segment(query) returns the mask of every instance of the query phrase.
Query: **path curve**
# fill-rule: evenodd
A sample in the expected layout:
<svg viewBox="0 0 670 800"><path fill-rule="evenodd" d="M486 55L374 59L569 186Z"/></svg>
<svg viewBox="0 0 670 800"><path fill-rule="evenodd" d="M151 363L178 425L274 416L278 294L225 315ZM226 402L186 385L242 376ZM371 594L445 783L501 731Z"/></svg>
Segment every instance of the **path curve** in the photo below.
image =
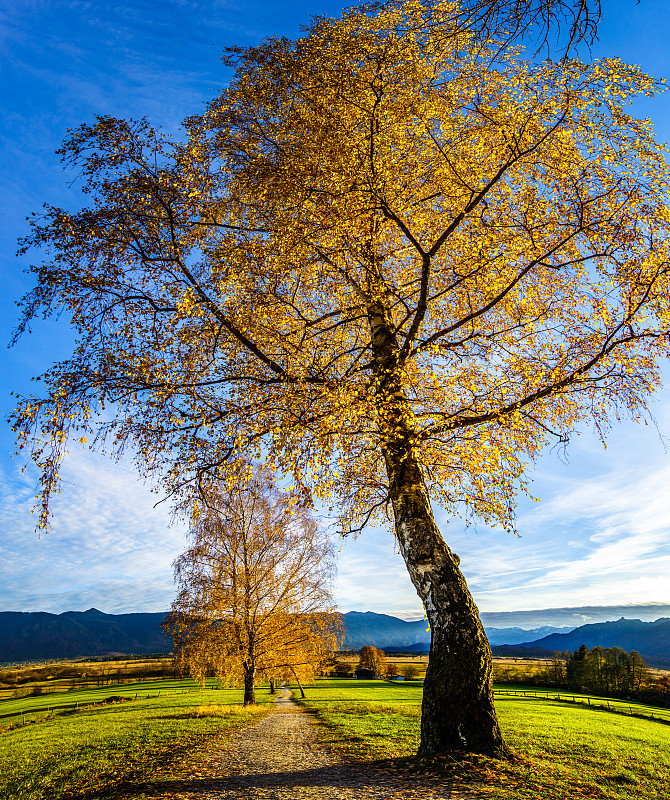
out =
<svg viewBox="0 0 670 800"><path fill-rule="evenodd" d="M319 723L294 702L289 690L282 690L276 704L276 710L257 723L229 734L208 751L192 773L180 782L179 789L163 796L175 800L415 800L476 799L470 791L461 791L427 778L396 775L359 763L348 761L323 742Z"/></svg>

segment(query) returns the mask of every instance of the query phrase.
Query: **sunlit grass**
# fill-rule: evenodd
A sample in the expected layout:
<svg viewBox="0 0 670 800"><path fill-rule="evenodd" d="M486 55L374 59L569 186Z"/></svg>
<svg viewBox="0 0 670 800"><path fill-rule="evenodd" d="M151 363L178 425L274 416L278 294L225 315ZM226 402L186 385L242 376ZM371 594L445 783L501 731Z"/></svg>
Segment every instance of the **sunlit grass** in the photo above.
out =
<svg viewBox="0 0 670 800"><path fill-rule="evenodd" d="M324 722L330 743L355 758L378 762L405 770L430 768L450 781L475 787L481 795L499 800L572 800L576 798L602 798L614 800L660 800L670 796L670 725L542 699L501 696L495 700L505 737L517 756L511 763L476 757L437 759L428 765L413 758L419 743L421 684L326 679L307 689L306 706L316 711ZM0 799L5 800L90 800L113 795L136 800L153 795L162 781L169 780L210 737L258 719L268 706L243 707L241 690L207 690L149 697L146 683L144 694L138 690L125 702L93 706L0 734ZM110 694L106 686L86 698L94 703ZM264 705L275 698L261 688L256 697Z"/></svg>
<svg viewBox="0 0 670 800"><path fill-rule="evenodd" d="M198 683L190 679L163 679L159 680L98 687L81 688L63 692L47 693L36 696L31 695L15 699L0 701L0 715L21 714L30 710L43 715L49 710L56 710L75 703L82 705L99 702L108 696L118 696L130 699L152 697L158 695L172 694L199 690ZM0 727L7 723L8 716L0 720ZM209 681L209 687L214 686L214 681Z"/></svg>
<svg viewBox="0 0 670 800"><path fill-rule="evenodd" d="M198 707L195 711L195 715L199 717L225 717L243 714L250 716L258 716L266 714L268 710L266 704L247 706L241 704L225 705L220 705L206 704Z"/></svg>
<svg viewBox="0 0 670 800"><path fill-rule="evenodd" d="M138 700L97 706L66 714L0 734L0 799L8 800L63 800L71 798L94 800L132 785L132 798L151 797L152 783L165 780L211 737L256 720L268 707L243 707L241 689L197 691L147 699L138 691ZM262 689L257 692L257 700L264 704L275 698ZM99 690L99 700L109 694L109 686Z"/></svg>
<svg viewBox="0 0 670 800"><path fill-rule="evenodd" d="M657 800L670 797L670 725L613 714L586 706L566 704L550 700L502 696L495 699L505 738L516 754L515 761L503 762L481 757L439 758L427 766L458 784L474 785L483 796L503 800L564 800L578 798L607 798L613 800ZM372 681L347 681L327 680L318 683L305 700L305 705L315 710L327 726L331 743L353 757L407 769L427 768L413 757L419 745L421 687Z"/></svg>

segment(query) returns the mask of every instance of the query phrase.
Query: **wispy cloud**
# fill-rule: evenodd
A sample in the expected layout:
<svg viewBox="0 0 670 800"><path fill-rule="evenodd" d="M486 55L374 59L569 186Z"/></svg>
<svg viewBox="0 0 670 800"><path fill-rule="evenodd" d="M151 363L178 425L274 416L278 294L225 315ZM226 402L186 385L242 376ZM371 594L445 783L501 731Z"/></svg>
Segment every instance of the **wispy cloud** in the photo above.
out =
<svg viewBox="0 0 670 800"><path fill-rule="evenodd" d="M593 440L585 439L574 455L572 471L569 466L552 480L542 476L544 501L524 509L517 522L523 538L515 540L491 531L463 540L471 543L477 538L483 547L466 549L465 565L471 572L471 585L483 608L494 610L574 605L662 602L670 601L670 495L670 460L658 443L640 442L638 428L625 425L620 432L614 431L609 451L593 449ZM638 448L630 448L631 438L636 440ZM664 417L668 408L664 406L658 410ZM584 461L591 461L585 475Z"/></svg>
<svg viewBox="0 0 670 800"><path fill-rule="evenodd" d="M102 457L87 453L74 452L66 459L63 471L64 491L54 502L53 531L38 538L33 529L35 518L30 514L34 487L29 476L2 475L0 507L5 526L0 549L0 609L59 611L97 606L105 612L162 610L168 607L174 595L171 563L185 545L183 524L170 525L169 510L164 506L154 507L155 499L130 468L111 464Z"/></svg>

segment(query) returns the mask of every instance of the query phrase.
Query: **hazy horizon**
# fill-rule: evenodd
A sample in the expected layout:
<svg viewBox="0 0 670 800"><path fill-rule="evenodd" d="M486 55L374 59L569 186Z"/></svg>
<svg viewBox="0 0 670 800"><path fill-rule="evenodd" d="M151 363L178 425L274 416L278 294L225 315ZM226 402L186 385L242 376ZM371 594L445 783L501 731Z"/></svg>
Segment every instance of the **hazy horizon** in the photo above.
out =
<svg viewBox="0 0 670 800"><path fill-rule="evenodd" d="M656 603L647 604L631 604L615 606L585 606L517 611L483 612L480 615L483 625L488 628L519 628L531 630L543 627L570 627L575 628L585 624L614 621L623 617L630 620L636 619L647 622L652 622L664 617L670 618L670 604ZM95 611L105 614L112 614L94 606L87 609L69 609L61 612L25 611L18 609L0 609L0 613L50 613L56 615L67 613L83 613ZM353 609L345 613L374 613L399 618L406 622L414 622L423 621L423 617L407 619L382 611L374 611L370 609ZM167 608L141 612L133 611L119 612L124 614L141 613L167 613Z"/></svg>

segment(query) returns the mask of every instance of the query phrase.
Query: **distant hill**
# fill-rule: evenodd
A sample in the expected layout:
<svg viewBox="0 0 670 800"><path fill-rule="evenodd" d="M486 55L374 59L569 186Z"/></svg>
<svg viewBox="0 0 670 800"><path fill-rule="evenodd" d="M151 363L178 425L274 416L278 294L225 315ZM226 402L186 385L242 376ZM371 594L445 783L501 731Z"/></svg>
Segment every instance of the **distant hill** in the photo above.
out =
<svg viewBox="0 0 670 800"><path fill-rule="evenodd" d="M422 654L426 654L430 652L430 642L420 642L410 645L401 646L393 645L387 646L388 653L401 654L405 653L415 655Z"/></svg>
<svg viewBox="0 0 670 800"><path fill-rule="evenodd" d="M172 651L172 641L163 635L160 626L166 613L105 614L95 608L87 611L53 614L42 612L0 612L0 661L24 661L106 655L112 653L137 654L163 653ZM650 662L661 665L665 659L670 665L670 619L646 622L622 619L616 622L583 625L576 629L545 626L534 629L485 627L491 645L497 654L537 656L550 655L555 651L574 650L584 643L588 646L619 646L627 650L636 649ZM368 643L382 649L417 653L427 651L430 643L430 633L424 620L407 621L385 614L352 611L341 615L347 631L343 647L356 650Z"/></svg>
<svg viewBox="0 0 670 800"><path fill-rule="evenodd" d="M512 658L541 659L548 659L557 655L557 651L521 644L516 644L512 645L503 645L491 646L493 656L504 656Z"/></svg>
<svg viewBox="0 0 670 800"><path fill-rule="evenodd" d="M661 618L651 622L622 618L616 621L583 625L568 633L556 633L531 641L527 641L511 647L496 647L493 653L501 655L549 655L553 652L574 651L583 643L590 648L598 646L607 647L617 646L627 651L637 650L650 665L670 666L670 618Z"/></svg>
<svg viewBox="0 0 670 800"><path fill-rule="evenodd" d="M551 634L565 634L573 630L574 626L564 626L560 627L546 626L529 630L518 627L504 628L489 627L485 625L485 629L489 642L492 647L498 645L512 645L547 636Z"/></svg>
<svg viewBox="0 0 670 800"><path fill-rule="evenodd" d="M421 642L430 644L430 631L426 630L428 626L424 620L410 622L388 615L371 612L358 612L352 611L342 615L346 630L344 646L347 649L359 649L365 645L371 645L383 649L392 646L409 646Z"/></svg>
<svg viewBox="0 0 670 800"><path fill-rule="evenodd" d="M21 661L105 655L109 653L142 654L171 652L173 643L162 634L160 624L165 617L165 613L139 613L115 615L103 613L93 608L83 612L65 612L57 615L44 612L0 612L0 661Z"/></svg>

